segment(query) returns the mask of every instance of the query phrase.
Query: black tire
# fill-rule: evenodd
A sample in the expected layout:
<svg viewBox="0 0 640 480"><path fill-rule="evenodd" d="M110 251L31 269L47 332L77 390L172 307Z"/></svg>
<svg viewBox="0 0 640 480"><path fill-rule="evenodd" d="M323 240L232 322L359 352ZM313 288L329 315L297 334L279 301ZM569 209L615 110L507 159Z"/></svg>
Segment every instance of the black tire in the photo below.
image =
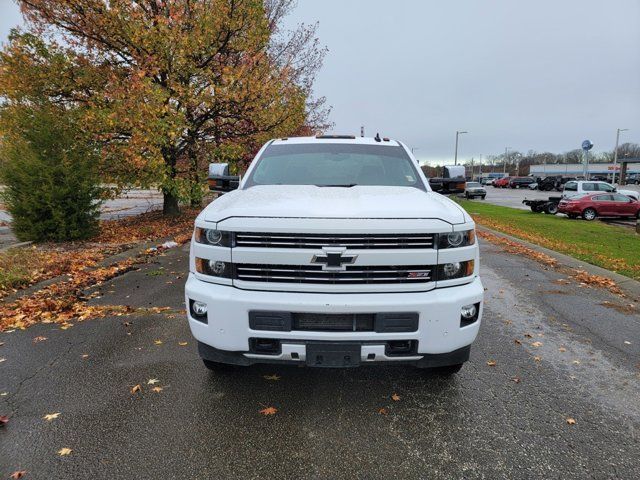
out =
<svg viewBox="0 0 640 480"><path fill-rule="evenodd" d="M463 363L459 364L439 367L428 369L428 372L433 375L441 377L449 377L454 375L460 371L463 366Z"/></svg>
<svg viewBox="0 0 640 480"><path fill-rule="evenodd" d="M467 193L465 193L465 197L468 201L470 199L470 195Z"/></svg>
<svg viewBox="0 0 640 480"><path fill-rule="evenodd" d="M553 203L549 203L544 209L545 213L552 215L554 215L558 213L558 204Z"/></svg>
<svg viewBox="0 0 640 480"><path fill-rule="evenodd" d="M533 213L541 213L542 211L541 207L536 205L531 205L530 208Z"/></svg>
<svg viewBox="0 0 640 480"><path fill-rule="evenodd" d="M480 197L482 198L480 199L485 200L486 196L487 195L484 195Z"/></svg>
<svg viewBox="0 0 640 480"><path fill-rule="evenodd" d="M567 214L568 218L571 219L576 219L577 217L577 215L575 214Z"/></svg>
<svg viewBox="0 0 640 480"><path fill-rule="evenodd" d="M595 209L591 208L586 208L582 213L582 217L584 220L591 221L595 220L597 217L597 213Z"/></svg>

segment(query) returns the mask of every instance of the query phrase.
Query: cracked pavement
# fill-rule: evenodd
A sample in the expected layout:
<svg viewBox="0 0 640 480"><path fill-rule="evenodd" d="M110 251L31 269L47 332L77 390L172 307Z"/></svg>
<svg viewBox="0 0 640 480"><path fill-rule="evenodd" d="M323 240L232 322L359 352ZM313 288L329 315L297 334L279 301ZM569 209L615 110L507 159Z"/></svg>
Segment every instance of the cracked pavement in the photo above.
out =
<svg viewBox="0 0 640 480"><path fill-rule="evenodd" d="M0 403L0 414L9 414L9 423L0 430L0 479L19 469L27 469L27 479L208 478L545 478L637 478L640 467L640 308L635 299L616 297L609 292L562 281L567 276L484 242L481 246L481 271L486 290L486 308L480 335L472 349L471 360L454 379L439 379L412 368L388 367L330 370L277 366L261 366L212 374L201 365L183 313L182 289L188 262L187 249L175 249L136 270L99 286L100 296L94 302L142 307L172 307L167 311L79 322L65 331L54 325L38 325L27 330L0 334ZM267 418L258 412L269 405L278 408L278 413ZM60 411L59 418L47 422L42 416ZM56 455L63 446L73 450L69 456ZM278 381L267 381L263 375L279 374ZM131 395L130 389L139 383L143 391ZM34 344L37 335L48 339Z"/></svg>

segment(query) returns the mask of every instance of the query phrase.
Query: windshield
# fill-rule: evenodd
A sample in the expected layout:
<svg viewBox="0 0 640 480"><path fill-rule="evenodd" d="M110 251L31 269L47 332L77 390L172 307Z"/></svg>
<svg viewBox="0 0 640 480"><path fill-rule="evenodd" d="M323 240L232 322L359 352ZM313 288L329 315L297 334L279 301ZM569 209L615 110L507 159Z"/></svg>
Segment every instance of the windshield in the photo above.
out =
<svg viewBox="0 0 640 480"><path fill-rule="evenodd" d="M467 182L467 186L470 187L480 187L481 185L477 182Z"/></svg>
<svg viewBox="0 0 640 480"><path fill-rule="evenodd" d="M265 150L246 182L247 187L258 185L304 185L351 187L358 185L377 186L404 186L425 189L412 160L401 146L363 145L327 143L329 144L306 144L272 145Z"/></svg>

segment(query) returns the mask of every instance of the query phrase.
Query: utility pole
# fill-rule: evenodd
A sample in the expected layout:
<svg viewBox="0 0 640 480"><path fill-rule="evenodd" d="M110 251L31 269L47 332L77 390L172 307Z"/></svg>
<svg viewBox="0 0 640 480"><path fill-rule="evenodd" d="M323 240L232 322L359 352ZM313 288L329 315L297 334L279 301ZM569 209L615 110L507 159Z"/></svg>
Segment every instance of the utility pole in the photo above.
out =
<svg viewBox="0 0 640 480"><path fill-rule="evenodd" d="M503 173L506 177L506 166L508 159L508 150L512 147L505 147L505 152L503 164Z"/></svg>
<svg viewBox="0 0 640 480"><path fill-rule="evenodd" d="M458 139L460 134L465 134L469 132L465 131L456 131L455 149L454 160L454 165L457 165L457 161L458 145Z"/></svg>
<svg viewBox="0 0 640 480"><path fill-rule="evenodd" d="M481 180L482 174L482 154L480 154L479 159L479 176Z"/></svg>
<svg viewBox="0 0 640 480"><path fill-rule="evenodd" d="M363 126L361 126L360 136L363 137L365 136L365 127Z"/></svg>
<svg viewBox="0 0 640 480"><path fill-rule="evenodd" d="M614 152L613 173L612 184L616 185L615 184L616 176L616 172L618 153L618 149L620 133L624 131L627 131L629 129L622 129L618 128L617 130L615 146Z"/></svg>

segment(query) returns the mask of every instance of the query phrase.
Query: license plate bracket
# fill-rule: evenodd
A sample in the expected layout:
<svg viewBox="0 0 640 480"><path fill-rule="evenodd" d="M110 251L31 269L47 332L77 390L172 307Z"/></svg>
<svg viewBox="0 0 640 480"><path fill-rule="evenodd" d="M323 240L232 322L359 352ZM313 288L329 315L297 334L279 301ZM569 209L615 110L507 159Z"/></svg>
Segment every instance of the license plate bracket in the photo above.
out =
<svg viewBox="0 0 640 480"><path fill-rule="evenodd" d="M307 366L323 368L336 368L355 367L359 366L361 357L361 345L357 344L333 343L313 343L306 345L306 362Z"/></svg>

